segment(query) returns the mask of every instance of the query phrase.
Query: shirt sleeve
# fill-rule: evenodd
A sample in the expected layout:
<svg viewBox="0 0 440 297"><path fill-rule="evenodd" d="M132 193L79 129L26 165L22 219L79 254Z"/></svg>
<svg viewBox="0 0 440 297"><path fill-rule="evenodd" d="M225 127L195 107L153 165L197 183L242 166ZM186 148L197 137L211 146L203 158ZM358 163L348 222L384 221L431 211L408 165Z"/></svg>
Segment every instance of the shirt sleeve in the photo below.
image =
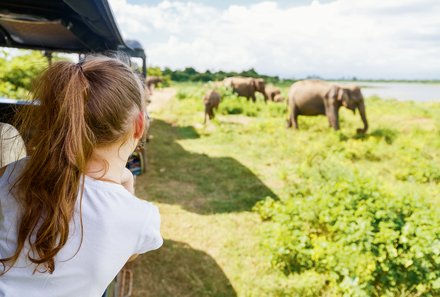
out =
<svg viewBox="0 0 440 297"><path fill-rule="evenodd" d="M162 237L160 233L160 226L161 222L160 215L158 207L148 202L144 202L147 206L147 211L145 211L144 223L140 233L135 251L136 254L140 254L145 253L149 251L157 249L162 246L163 242Z"/></svg>

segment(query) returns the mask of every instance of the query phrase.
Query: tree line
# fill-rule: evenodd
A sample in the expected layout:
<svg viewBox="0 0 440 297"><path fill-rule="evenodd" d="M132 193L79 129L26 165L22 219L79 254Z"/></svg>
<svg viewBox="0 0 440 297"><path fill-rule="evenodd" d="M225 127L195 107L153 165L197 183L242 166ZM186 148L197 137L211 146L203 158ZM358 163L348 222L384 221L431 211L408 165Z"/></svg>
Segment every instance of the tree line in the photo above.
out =
<svg viewBox="0 0 440 297"><path fill-rule="evenodd" d="M162 69L159 67L148 67L148 75L164 77L166 80L178 82L199 82L220 81L227 77L238 76L262 78L267 82L272 83L278 83L286 81L278 76L271 76L258 73L254 68L253 68L239 72L233 71L213 71L207 70L203 72L198 71L192 67L187 67L182 70L178 69L177 70L173 70L168 67Z"/></svg>

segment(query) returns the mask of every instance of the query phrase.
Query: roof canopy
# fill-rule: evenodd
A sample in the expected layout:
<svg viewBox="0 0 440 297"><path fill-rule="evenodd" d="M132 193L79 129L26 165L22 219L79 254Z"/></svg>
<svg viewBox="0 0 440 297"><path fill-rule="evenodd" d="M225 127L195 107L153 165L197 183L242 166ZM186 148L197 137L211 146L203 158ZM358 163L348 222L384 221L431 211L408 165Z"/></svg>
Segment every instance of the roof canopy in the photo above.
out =
<svg viewBox="0 0 440 297"><path fill-rule="evenodd" d="M124 41L117 26L107 0L1 0L0 5L0 46L8 47L79 53L98 52L109 50L118 50L123 51L133 57L145 58L145 53L140 43L136 41Z"/></svg>

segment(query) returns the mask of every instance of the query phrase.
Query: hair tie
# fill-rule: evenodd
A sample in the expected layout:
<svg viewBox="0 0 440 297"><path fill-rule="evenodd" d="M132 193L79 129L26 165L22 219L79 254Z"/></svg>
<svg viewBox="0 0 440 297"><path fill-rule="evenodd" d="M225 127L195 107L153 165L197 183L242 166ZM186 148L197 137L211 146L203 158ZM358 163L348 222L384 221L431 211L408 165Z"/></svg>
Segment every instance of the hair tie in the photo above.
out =
<svg viewBox="0 0 440 297"><path fill-rule="evenodd" d="M83 68L82 67L83 61L81 61L76 64L77 66L78 68L79 66L80 71L83 72Z"/></svg>

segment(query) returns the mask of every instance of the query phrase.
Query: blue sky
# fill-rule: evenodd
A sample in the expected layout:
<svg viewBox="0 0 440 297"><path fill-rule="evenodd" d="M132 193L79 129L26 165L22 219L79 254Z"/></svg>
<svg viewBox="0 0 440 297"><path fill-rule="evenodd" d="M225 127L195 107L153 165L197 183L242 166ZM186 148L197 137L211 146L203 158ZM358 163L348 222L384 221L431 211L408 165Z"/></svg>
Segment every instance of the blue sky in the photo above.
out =
<svg viewBox="0 0 440 297"><path fill-rule="evenodd" d="M263 1L253 0L235 1L231 0L219 1L198 0L192 1L155 0L148 1L133 0L109 0L120 28L125 38L138 39L147 51L149 65L174 68L194 67L199 70L241 70L253 68L262 73L284 77L302 78L313 74L326 78L356 77L360 78L440 79L440 0L339 0L329 1L321 0Z"/></svg>

